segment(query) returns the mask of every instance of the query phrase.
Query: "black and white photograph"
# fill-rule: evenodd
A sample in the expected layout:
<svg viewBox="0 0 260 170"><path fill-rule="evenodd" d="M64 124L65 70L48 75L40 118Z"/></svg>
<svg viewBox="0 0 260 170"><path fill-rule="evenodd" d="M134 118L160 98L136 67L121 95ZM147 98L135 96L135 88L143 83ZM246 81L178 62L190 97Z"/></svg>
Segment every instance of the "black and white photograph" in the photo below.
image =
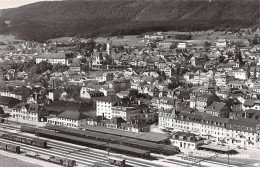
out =
<svg viewBox="0 0 260 170"><path fill-rule="evenodd" d="M114 167L151 168L181 168L220 167L224 168L235 167L260 167L260 0L0 0L0 168L15 168L24 169L28 167L41 168L91 168L95 167L106 168Z"/></svg>

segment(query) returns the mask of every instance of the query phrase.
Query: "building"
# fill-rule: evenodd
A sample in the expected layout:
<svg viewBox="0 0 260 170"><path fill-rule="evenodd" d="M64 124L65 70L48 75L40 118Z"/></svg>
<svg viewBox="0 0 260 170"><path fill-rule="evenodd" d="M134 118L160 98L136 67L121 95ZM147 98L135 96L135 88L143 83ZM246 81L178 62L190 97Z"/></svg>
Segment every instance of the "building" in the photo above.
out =
<svg viewBox="0 0 260 170"><path fill-rule="evenodd" d="M69 58L71 57L69 57L64 53L43 53L37 56L36 57L36 64L38 64L43 61L47 61L47 62L52 64L56 64L61 63L59 64L69 65L70 61L69 63Z"/></svg>
<svg viewBox="0 0 260 170"><path fill-rule="evenodd" d="M199 95L196 99L195 105L195 109L201 112L202 112L206 111L206 108L213 102L214 96L210 94L204 93L206 94L203 94Z"/></svg>
<svg viewBox="0 0 260 170"><path fill-rule="evenodd" d="M227 47L227 43L225 39L219 39L216 43L216 47L219 48L226 48Z"/></svg>
<svg viewBox="0 0 260 170"><path fill-rule="evenodd" d="M126 121L128 122L138 120L147 123L151 123L155 121L156 119L156 113L150 111L147 105L143 104L140 104L140 102L137 104L119 103L121 104L117 105L112 107L112 115L111 113L112 118L115 117L121 117Z"/></svg>
<svg viewBox="0 0 260 170"><path fill-rule="evenodd" d="M120 98L115 95L109 95L111 96L100 97L96 99L96 116L101 116L105 118L110 119L112 118L112 107L119 103L121 100Z"/></svg>
<svg viewBox="0 0 260 170"><path fill-rule="evenodd" d="M80 93L80 97L82 98L91 99L98 97L103 97L104 95L104 93L100 91L84 91L86 92L82 91L84 92Z"/></svg>
<svg viewBox="0 0 260 170"><path fill-rule="evenodd" d="M177 45L177 49L186 49L186 43L178 43Z"/></svg>
<svg viewBox="0 0 260 170"><path fill-rule="evenodd" d="M5 110L9 110L15 106L16 105L22 102L22 101L12 97L0 96L0 107L1 107Z"/></svg>
<svg viewBox="0 0 260 170"><path fill-rule="evenodd" d="M224 72L221 73L219 72L215 74L214 77L216 82L216 86L221 86L219 87L228 86L226 85L230 82L228 82L229 78L228 74L227 74Z"/></svg>
<svg viewBox="0 0 260 170"><path fill-rule="evenodd" d="M242 69L237 69L239 70L233 70L234 78L236 79L243 80L247 80L248 78L247 72L246 71Z"/></svg>
<svg viewBox="0 0 260 170"><path fill-rule="evenodd" d="M89 116L81 112L75 111L71 111L67 110L61 113L56 116L51 116L47 117L47 123L54 124L52 125L64 126L74 128L82 128L83 126L87 124L87 120L89 117Z"/></svg>
<svg viewBox="0 0 260 170"><path fill-rule="evenodd" d="M239 146L256 148L258 147L257 138L257 131L256 127L259 123L259 121L256 121L248 119L241 118L239 119L230 119L228 123L227 124L227 135L226 139L227 143L228 143L234 146Z"/></svg>
<svg viewBox="0 0 260 170"><path fill-rule="evenodd" d="M26 120L31 121L37 122L41 121L40 118L41 117L40 114L45 112L42 106L41 106L37 104L29 104L22 102L14 106L11 110L12 110L10 115L14 118Z"/></svg>
<svg viewBox="0 0 260 170"><path fill-rule="evenodd" d="M177 133L173 134L171 139L170 140L173 146L176 146L180 148L192 149L195 150L196 148L204 143L204 140L200 137L199 137L192 133L182 132L175 132Z"/></svg>
<svg viewBox="0 0 260 170"><path fill-rule="evenodd" d="M173 70L174 72L173 68L172 68L169 66L168 66L164 68L164 72L167 77L171 77L173 74Z"/></svg>
<svg viewBox="0 0 260 170"><path fill-rule="evenodd" d="M118 92L124 90L126 90L130 88L130 80L123 80L117 79L119 80L114 80L113 82L109 83L109 88L112 88Z"/></svg>
<svg viewBox="0 0 260 170"><path fill-rule="evenodd" d="M116 91L114 89L102 87L99 91L103 93L105 97L106 96L115 95L116 93Z"/></svg>
<svg viewBox="0 0 260 170"><path fill-rule="evenodd" d="M114 76L113 77L113 73L103 73L102 78L101 76L102 80L100 81L112 81Z"/></svg>
<svg viewBox="0 0 260 170"><path fill-rule="evenodd" d="M212 104L207 107L206 112L207 113L213 115L213 116L222 117L228 118L229 116L229 110L226 104L221 102L215 102L215 100Z"/></svg>

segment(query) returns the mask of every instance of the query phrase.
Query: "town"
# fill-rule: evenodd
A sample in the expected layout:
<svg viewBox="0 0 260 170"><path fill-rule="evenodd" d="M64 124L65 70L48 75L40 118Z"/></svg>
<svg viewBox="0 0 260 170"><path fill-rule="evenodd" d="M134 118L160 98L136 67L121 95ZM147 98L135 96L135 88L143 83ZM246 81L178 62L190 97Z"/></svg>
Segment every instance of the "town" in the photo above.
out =
<svg viewBox="0 0 260 170"><path fill-rule="evenodd" d="M244 29L232 30L217 30L194 32L150 32L135 36L123 36L88 39L77 37L68 37L50 40L44 43L15 39L5 40L9 35L1 35L0 41L0 117L1 123L0 132L15 134L20 133L32 137L38 136L44 139L75 144L81 144L104 152L109 151L119 154L126 154L124 160L130 166L259 166L260 132L260 32L259 28L253 27ZM81 158L72 157L81 167L97 161L88 162ZM14 140L14 137L2 135L1 141ZM154 157L160 160L148 161L144 157ZM124 167L124 162L119 164L111 164ZM139 161L130 156L141 157ZM240 157L242 153L250 158ZM70 156L67 152L66 158Z"/></svg>

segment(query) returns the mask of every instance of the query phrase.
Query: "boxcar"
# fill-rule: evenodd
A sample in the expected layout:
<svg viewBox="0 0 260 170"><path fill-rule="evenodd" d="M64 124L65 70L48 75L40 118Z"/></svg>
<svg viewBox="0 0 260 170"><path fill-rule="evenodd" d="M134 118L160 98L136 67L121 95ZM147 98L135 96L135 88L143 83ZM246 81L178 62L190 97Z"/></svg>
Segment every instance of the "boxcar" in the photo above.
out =
<svg viewBox="0 0 260 170"><path fill-rule="evenodd" d="M108 161L109 163L117 166L124 167L126 165L125 160L124 158L120 157L112 156L108 156Z"/></svg>
<svg viewBox="0 0 260 170"><path fill-rule="evenodd" d="M22 143L23 143L27 144L32 145L32 139L28 138L22 138Z"/></svg>
<svg viewBox="0 0 260 170"><path fill-rule="evenodd" d="M6 150L17 153L20 153L20 147L18 146L13 145L9 144L7 144L7 146Z"/></svg>
<svg viewBox="0 0 260 170"><path fill-rule="evenodd" d="M33 139L32 141L32 145L44 148L47 148L47 141L39 139Z"/></svg>
<svg viewBox="0 0 260 170"><path fill-rule="evenodd" d="M12 139L13 141L22 142L22 138L18 136L11 135L12 137Z"/></svg>
<svg viewBox="0 0 260 170"><path fill-rule="evenodd" d="M46 161L50 161L50 158L53 157L48 155L42 154L40 154L36 157L38 158Z"/></svg>
<svg viewBox="0 0 260 170"><path fill-rule="evenodd" d="M38 130L36 128L27 126L23 126L19 129L23 132L25 132L34 134L35 132L35 130Z"/></svg>
<svg viewBox="0 0 260 170"><path fill-rule="evenodd" d="M65 159L63 162L63 166L64 165L68 167L72 167L76 166L76 161L74 160L69 159Z"/></svg>
<svg viewBox="0 0 260 170"><path fill-rule="evenodd" d="M27 151L25 154L25 155L30 157L34 157L34 158L38 156L39 154L33 151Z"/></svg>
<svg viewBox="0 0 260 170"><path fill-rule="evenodd" d="M52 156L54 157L50 157L49 161L55 163L62 165L63 165L63 159L59 158L60 157L56 157Z"/></svg>
<svg viewBox="0 0 260 170"><path fill-rule="evenodd" d="M0 143L0 148L6 150L7 150L7 144L3 143Z"/></svg>

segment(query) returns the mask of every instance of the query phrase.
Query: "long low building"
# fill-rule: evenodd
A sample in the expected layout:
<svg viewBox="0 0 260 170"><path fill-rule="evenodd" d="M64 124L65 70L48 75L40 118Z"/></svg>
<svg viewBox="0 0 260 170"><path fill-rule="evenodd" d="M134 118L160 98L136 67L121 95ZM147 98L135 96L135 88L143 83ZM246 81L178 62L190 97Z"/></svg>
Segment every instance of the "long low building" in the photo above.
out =
<svg viewBox="0 0 260 170"><path fill-rule="evenodd" d="M198 112L194 112L190 113L180 112L179 114L169 113L159 113L159 127L165 129L173 129L179 131L190 132L212 140L219 141L224 141L232 145L243 146L255 148L260 148L260 141L258 140L259 134L256 127L260 124L260 120L253 120L244 118L236 119L223 118L209 115L209 114Z"/></svg>

